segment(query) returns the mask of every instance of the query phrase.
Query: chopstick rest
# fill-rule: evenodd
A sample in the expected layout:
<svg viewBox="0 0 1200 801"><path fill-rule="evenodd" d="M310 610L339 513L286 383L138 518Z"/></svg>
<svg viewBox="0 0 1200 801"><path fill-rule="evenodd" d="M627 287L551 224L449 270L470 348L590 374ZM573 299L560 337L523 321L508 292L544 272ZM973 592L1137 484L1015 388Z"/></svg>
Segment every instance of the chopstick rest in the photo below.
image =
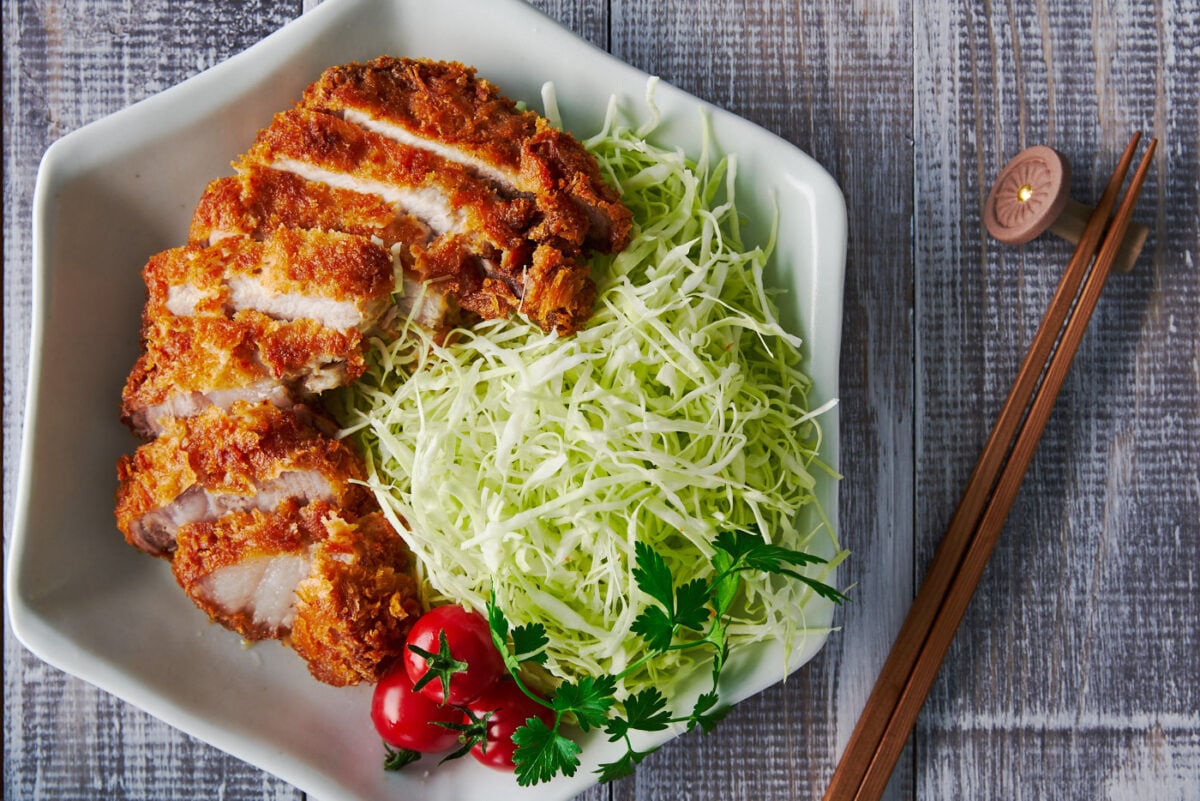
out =
<svg viewBox="0 0 1200 801"><path fill-rule="evenodd" d="M1026 243L1048 231L1077 246L1094 209L1070 198L1069 194L1071 175L1069 162L1064 155L1047 146L1037 145L1023 150L1005 165L993 185L983 209L983 218L988 231L998 241L1013 245ZM1137 223L1131 223L1114 260L1114 267L1122 272L1130 272L1145 243L1149 229Z"/></svg>

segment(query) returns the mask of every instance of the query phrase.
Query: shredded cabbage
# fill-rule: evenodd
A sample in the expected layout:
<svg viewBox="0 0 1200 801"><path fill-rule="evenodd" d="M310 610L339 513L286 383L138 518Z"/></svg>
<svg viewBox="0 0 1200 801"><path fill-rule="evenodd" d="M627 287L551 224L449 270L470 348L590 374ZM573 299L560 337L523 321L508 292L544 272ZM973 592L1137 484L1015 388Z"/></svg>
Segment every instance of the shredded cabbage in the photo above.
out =
<svg viewBox="0 0 1200 801"><path fill-rule="evenodd" d="M481 610L492 594L513 625L541 622L549 635L547 671L560 679L620 672L645 650L630 626L648 600L633 581L634 543L641 540L662 554L679 581L711 575L711 542L719 531L733 527L757 529L775 543L802 550L816 531L796 531L797 511L811 503L821 432L805 399L810 382L801 369L800 340L781 327L762 275L769 250L742 248L734 199L735 159L715 157L707 140L698 162L645 140L658 115L637 131L622 122L612 102L602 130L585 143L635 216L634 236L625 252L593 261L599 292L593 318L570 338L547 334L525 320L497 320L454 332L440 344L415 325L393 342L376 342L369 371L343 396L342 421L361 438L369 463L370 485L419 560L429 602L451 601ZM746 596L729 628L731 645L780 637L791 647L805 630L803 608L813 595L800 582L748 575ZM694 650L668 652L622 680L619 695L653 685L667 693L706 657Z"/></svg>

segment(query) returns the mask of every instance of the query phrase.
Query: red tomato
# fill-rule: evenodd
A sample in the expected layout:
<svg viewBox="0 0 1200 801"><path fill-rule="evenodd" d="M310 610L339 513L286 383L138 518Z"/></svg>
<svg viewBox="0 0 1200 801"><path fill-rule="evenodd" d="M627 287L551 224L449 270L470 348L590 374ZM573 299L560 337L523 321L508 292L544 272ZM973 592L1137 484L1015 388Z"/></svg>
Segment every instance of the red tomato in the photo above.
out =
<svg viewBox="0 0 1200 801"><path fill-rule="evenodd" d="M462 711L452 706L441 706L420 693L413 691L411 681L402 665L397 664L386 673L375 687L371 709L371 717L380 736L391 746L426 753L445 751L456 744L460 732L439 726L437 722L454 723L465 723L466 717Z"/></svg>
<svg viewBox="0 0 1200 801"><path fill-rule="evenodd" d="M549 727L553 727L555 716L553 710L531 699L512 681L501 681L480 698L468 704L468 708L479 717L491 712L487 724L486 747L481 742L472 748L471 753L480 763L496 769L511 771L515 768L513 758L516 747L512 740L513 733L531 717L538 717Z"/></svg>
<svg viewBox="0 0 1200 801"><path fill-rule="evenodd" d="M479 697L506 673L503 661L493 642L487 621L480 614L469 612L459 606L449 605L434 608L420 617L409 632L404 657L404 665L411 680L416 685L431 670L443 667L450 672L448 698L443 698L443 683L436 674L419 691L436 702L463 705ZM414 650L413 646L433 656L428 657ZM446 643L445 651L442 644L443 635Z"/></svg>

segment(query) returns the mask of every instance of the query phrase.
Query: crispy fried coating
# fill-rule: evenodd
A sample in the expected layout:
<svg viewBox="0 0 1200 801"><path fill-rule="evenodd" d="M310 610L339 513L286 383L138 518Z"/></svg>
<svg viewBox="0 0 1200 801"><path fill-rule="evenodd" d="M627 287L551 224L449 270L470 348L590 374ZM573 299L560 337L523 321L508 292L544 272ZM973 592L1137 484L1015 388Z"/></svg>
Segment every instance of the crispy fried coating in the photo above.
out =
<svg viewBox="0 0 1200 801"><path fill-rule="evenodd" d="M408 549L380 511L351 522L330 514L324 521L328 535L314 552L311 573L296 587L297 603L290 640L292 647L308 661L310 671L318 680L337 686L377 680L387 665L403 653L404 639L412 623L421 612Z"/></svg>
<svg viewBox="0 0 1200 801"><path fill-rule="evenodd" d="M314 319L331 327L370 330L388 307L396 284L391 253L366 238L330 230L280 228L269 233L262 241L244 238L226 238L212 245L190 244L153 255L142 272L148 293L145 316L152 318L174 315L229 315L241 309L254 309L283 320Z"/></svg>
<svg viewBox="0 0 1200 801"><path fill-rule="evenodd" d="M403 277L402 292L397 303L401 319L412 312L421 326L439 332L461 321L459 299L467 298L466 310L481 313L472 300L481 292L486 276L482 262L460 235L433 236L430 228L412 216L394 208L377 195L352 191L308 180L294 174L251 164L240 175L212 181L202 198L192 222L191 235L194 242L224 242L226 237L266 238L280 227L340 231L377 240L392 253ZM516 305L504 304L492 317L510 313Z"/></svg>
<svg viewBox="0 0 1200 801"><path fill-rule="evenodd" d="M310 320L279 322L255 310L237 311L231 318L207 316L176 317L171 315L147 319L143 328L144 351L128 377L122 396L122 418L138 436L149 437L161 433L168 417L190 417L211 406L226 408L235 401L268 399L281 408L293 405L295 399L348 383L359 376L365 368L361 345L360 331L337 331Z"/></svg>
<svg viewBox="0 0 1200 801"><path fill-rule="evenodd" d="M587 266L566 257L559 250L544 246L538 248L526 275L524 295L521 300L521 310L545 330L555 330L564 335L577 331L590 316L596 293L595 284L590 280Z"/></svg>
<svg viewBox="0 0 1200 801"><path fill-rule="evenodd" d="M398 243L406 246L427 241L431 236L429 228L410 215L401 213L377 195L357 192L305 179L291 173L251 163L235 176L224 177L211 182L203 194L192 219L189 234L190 241L204 243L214 242L226 237L241 236L262 239L279 228L340 231L369 238L376 237L386 249Z"/></svg>
<svg viewBox="0 0 1200 801"><path fill-rule="evenodd" d="M302 505L293 498L271 512L255 509L230 513L214 521L203 521L179 527L177 548L171 566L177 581L194 603L215 621L251 640L276 639L286 636L291 629L295 613L295 587L311 570L312 554L316 544L325 534L320 515L326 507L319 504Z"/></svg>
<svg viewBox="0 0 1200 801"><path fill-rule="evenodd" d="M534 236L535 240L615 252L627 245L632 215L620 202L618 195L603 179L597 162L574 137L555 129L533 111L522 111L494 85L476 76L476 71L459 63L384 56L373 61L330 67L306 90L302 103L306 107L340 114L368 128L430 148L536 200L540 218Z"/></svg>
<svg viewBox="0 0 1200 801"><path fill-rule="evenodd" d="M180 528L178 549L172 567L177 580L196 605L216 621L249 639L283 639L308 663L309 671L319 680L339 687L378 679L383 670L402 653L407 632L420 612L417 585L411 573L411 554L380 512L356 518L318 501L302 507L292 500L269 514L258 510L229 514L218 521L193 524Z"/></svg>
<svg viewBox="0 0 1200 801"><path fill-rule="evenodd" d="M449 161L430 151L399 143L329 114L298 108L277 114L236 166L240 171L256 164L294 173L306 178L381 197L420 219L437 234L450 233L469 237L476 252L520 264L529 249L524 233L533 221L534 207L528 200L502 198L496 188L461 165Z"/></svg>
<svg viewBox="0 0 1200 801"><path fill-rule="evenodd" d="M300 405L285 412L268 403L254 404L238 402L227 412L212 407L195 417L169 420L162 435L118 461L117 524L129 543L155 556L167 556L175 549L175 535L180 525L216 519L228 513L256 508L267 512L292 497L305 502L320 499L357 515L373 507L373 499L362 484L366 473L360 457L345 443L322 432L336 426Z"/></svg>

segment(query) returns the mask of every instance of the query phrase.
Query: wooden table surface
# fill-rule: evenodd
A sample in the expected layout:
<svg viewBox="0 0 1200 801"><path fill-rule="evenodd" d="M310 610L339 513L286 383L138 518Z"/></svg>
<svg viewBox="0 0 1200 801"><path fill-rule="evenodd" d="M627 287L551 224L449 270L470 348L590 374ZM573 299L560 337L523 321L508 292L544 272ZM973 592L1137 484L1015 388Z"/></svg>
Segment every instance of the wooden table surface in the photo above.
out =
<svg viewBox="0 0 1200 801"><path fill-rule="evenodd" d="M853 554L844 573L854 596L823 652L792 679L739 706L712 736L686 735L645 762L636 777L585 794L588 799L819 799L1071 250L1051 237L1020 248L1002 247L985 235L978 211L998 167L1024 146L1045 142L1065 153L1074 165L1074 197L1092 203L1134 128L1160 137L1161 145L1136 217L1152 230L1135 272L1113 277L1101 301L1004 534L889 789L890 799L1199 799L1200 795L1200 74L1200 4L1197 0L965 3L924 0L537 0L543 11L617 57L766 127L815 156L844 188L849 216L841 397L841 538ZM4 6L4 536L8 555L29 343L31 198L39 158L54 139L196 73L249 46L305 10L300 0L5 1ZM298 799L301 792L41 663L14 640L5 616L4 799Z"/></svg>

